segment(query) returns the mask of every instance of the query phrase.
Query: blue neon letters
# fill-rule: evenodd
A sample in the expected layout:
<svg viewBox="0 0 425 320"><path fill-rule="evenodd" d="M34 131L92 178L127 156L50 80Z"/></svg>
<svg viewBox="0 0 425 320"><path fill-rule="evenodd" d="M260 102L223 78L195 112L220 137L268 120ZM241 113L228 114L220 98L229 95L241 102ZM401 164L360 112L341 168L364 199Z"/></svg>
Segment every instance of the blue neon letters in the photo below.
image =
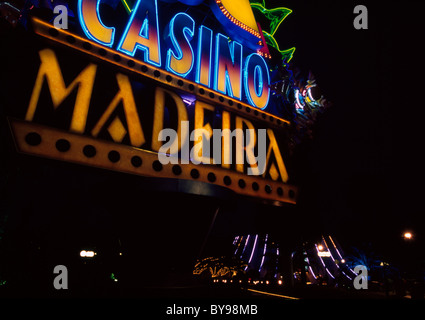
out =
<svg viewBox="0 0 425 320"><path fill-rule="evenodd" d="M194 35L195 22L190 16L185 13L177 13L170 22L169 27L169 33L168 38L173 48L169 48L167 52L166 69L180 76L186 77L192 69L194 62L194 56L192 47L190 43Z"/></svg>
<svg viewBox="0 0 425 320"><path fill-rule="evenodd" d="M161 58L159 34L158 19L157 0L147 1L138 0L133 10L125 30L118 45L117 50L134 57L137 49L144 51L144 61L159 67L161 66ZM85 0L89 2L94 0Z"/></svg>
<svg viewBox="0 0 425 320"><path fill-rule="evenodd" d="M228 95L231 97L241 100L242 96L242 45L235 41L229 42L227 37L219 33L218 33L216 37L215 72L214 90Z"/></svg>
<svg viewBox="0 0 425 320"><path fill-rule="evenodd" d="M253 106L262 109L266 108L269 100L270 91L269 87L270 81L267 63L261 56L244 47L236 41L232 41L225 35L217 32L213 46L213 31L202 25L196 30L194 21L187 13L179 12L171 20L166 28L166 39L167 49L164 53L166 70L182 77L187 78L207 87L212 87L216 91L242 101L245 96L246 101ZM135 56L138 50L143 53L143 61L158 67L162 67L160 35L157 0L137 0L134 6L125 29L117 43L117 50L129 56ZM115 42L115 27L104 25L99 14L99 5L102 0L78 0L78 10L79 20L83 31L88 38L104 46L112 47ZM213 49L215 54L212 59Z"/></svg>

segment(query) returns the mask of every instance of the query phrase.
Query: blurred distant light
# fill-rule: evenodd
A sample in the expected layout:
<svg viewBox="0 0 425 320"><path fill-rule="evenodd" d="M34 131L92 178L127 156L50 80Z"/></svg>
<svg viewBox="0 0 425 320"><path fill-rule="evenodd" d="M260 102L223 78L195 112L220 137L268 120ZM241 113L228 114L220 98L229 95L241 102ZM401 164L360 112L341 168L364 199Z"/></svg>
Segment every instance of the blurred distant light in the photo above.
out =
<svg viewBox="0 0 425 320"><path fill-rule="evenodd" d="M278 280L278 285L282 285L283 281L282 280Z"/></svg>
<svg viewBox="0 0 425 320"><path fill-rule="evenodd" d="M413 234L410 232L405 232L403 235L404 239L409 240L411 240L413 238Z"/></svg>
<svg viewBox="0 0 425 320"><path fill-rule="evenodd" d="M324 245L319 244L317 248L318 248L319 251L322 251L324 249L323 246Z"/></svg>
<svg viewBox="0 0 425 320"><path fill-rule="evenodd" d="M80 253L80 257L90 258L95 257L93 256L97 254L93 251L89 251L83 250Z"/></svg>
<svg viewBox="0 0 425 320"><path fill-rule="evenodd" d="M331 257L331 253L328 251L324 251L322 252L318 252L318 256L321 257Z"/></svg>

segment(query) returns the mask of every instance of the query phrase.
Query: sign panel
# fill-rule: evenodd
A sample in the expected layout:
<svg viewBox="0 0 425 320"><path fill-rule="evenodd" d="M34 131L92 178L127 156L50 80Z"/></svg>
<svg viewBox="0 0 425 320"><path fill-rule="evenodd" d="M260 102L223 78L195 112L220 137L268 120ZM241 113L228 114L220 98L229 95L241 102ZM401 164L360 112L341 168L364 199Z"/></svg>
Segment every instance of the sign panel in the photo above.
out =
<svg viewBox="0 0 425 320"><path fill-rule="evenodd" d="M267 111L270 95L270 80L268 64L253 48L259 44L246 46L222 33L197 22L186 12L166 13L173 17L166 22L159 18L161 6L155 1L135 1L121 31L118 26L106 25L101 18L100 1L80 0L77 5L78 21L83 34L56 28L51 24L35 17L31 21L34 36L30 34L20 48L10 49L11 54L15 54L24 47L31 46L6 87L23 86L23 95L15 98L13 108L9 107L9 121L18 151L35 155L139 175L199 181L224 187L244 195L270 200L276 204L295 203L297 189L292 185L288 144L289 121ZM230 14L234 7L218 0L217 5L227 18L251 37L258 37L250 17L247 26Z"/></svg>

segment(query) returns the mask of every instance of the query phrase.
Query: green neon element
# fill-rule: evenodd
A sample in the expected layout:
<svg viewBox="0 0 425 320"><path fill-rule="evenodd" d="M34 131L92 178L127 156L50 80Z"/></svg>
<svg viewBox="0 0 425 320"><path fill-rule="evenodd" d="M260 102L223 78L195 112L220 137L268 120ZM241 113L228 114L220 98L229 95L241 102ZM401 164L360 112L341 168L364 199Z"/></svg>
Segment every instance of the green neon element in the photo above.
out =
<svg viewBox="0 0 425 320"><path fill-rule="evenodd" d="M129 14L133 11L132 10L129 5L127 0L121 0L121 1L123 4L128 14Z"/></svg>
<svg viewBox="0 0 425 320"><path fill-rule="evenodd" d="M279 51L282 57L285 62L289 62L292 58L296 48L295 47L288 49L284 50L280 50L279 46L274 36L277 30L283 21L288 15L292 13L292 10L284 7L280 7L272 9L266 9L265 4L265 0L250 0L251 7L257 9L266 19L270 21L269 30L265 31L263 28L263 34L267 44L273 47Z"/></svg>
<svg viewBox="0 0 425 320"><path fill-rule="evenodd" d="M279 27L280 25L287 16L292 13L292 10L287 8L282 7L271 9L266 9L265 6L265 1L262 1L262 4L255 2L251 3L251 7L256 9L260 11L269 21L270 19L270 28L268 32L270 34L273 36ZM254 1L256 0L252 0L250 1Z"/></svg>
<svg viewBox="0 0 425 320"><path fill-rule="evenodd" d="M265 0L250 0L251 7L257 9L264 17L270 21L268 31L263 30L263 34L267 44L273 47L278 50L282 57L285 62L289 62L293 57L296 48L294 47L284 50L280 50L279 46L274 36L279 27L284 20L288 15L292 13L292 10L284 7L282 7L271 9L265 9ZM131 0L121 0L128 14L131 14L132 10L131 8L133 5Z"/></svg>
<svg viewBox="0 0 425 320"><path fill-rule="evenodd" d="M285 62L289 62L293 57L293 55L296 49L297 48L293 47L289 49L284 50L280 50L279 46L277 42L274 37L270 34L263 30L263 34L267 44L273 47L279 51L282 56L282 57Z"/></svg>

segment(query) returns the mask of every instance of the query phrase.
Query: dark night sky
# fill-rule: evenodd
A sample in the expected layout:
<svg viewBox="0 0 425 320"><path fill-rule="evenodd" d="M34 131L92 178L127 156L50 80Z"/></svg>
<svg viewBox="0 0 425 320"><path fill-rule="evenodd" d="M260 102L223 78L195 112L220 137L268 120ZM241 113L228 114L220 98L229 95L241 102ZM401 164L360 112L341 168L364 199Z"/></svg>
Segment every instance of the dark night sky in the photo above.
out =
<svg viewBox="0 0 425 320"><path fill-rule="evenodd" d="M407 98L415 98L407 91L414 90L415 84L411 77L416 73L414 61L420 61L420 54L414 45L420 29L419 1L404 1L403 5L370 1L286 1L267 1L268 8L284 6L293 10L276 33L281 49L297 47L292 63L305 72L312 71L325 97L335 104L321 119L317 126L314 142L307 149L307 156L303 165L306 175L302 184L306 195L301 208L310 215L316 216L322 230L355 242L362 238L386 245L389 239L396 244L405 227L418 233L418 240L423 240L424 226L423 211L420 206L422 190L417 184L424 176L420 159L421 131L421 111L417 102L410 104ZM353 26L354 15L353 10L358 3L368 7L369 30L356 30ZM404 103L395 103L400 97Z"/></svg>

